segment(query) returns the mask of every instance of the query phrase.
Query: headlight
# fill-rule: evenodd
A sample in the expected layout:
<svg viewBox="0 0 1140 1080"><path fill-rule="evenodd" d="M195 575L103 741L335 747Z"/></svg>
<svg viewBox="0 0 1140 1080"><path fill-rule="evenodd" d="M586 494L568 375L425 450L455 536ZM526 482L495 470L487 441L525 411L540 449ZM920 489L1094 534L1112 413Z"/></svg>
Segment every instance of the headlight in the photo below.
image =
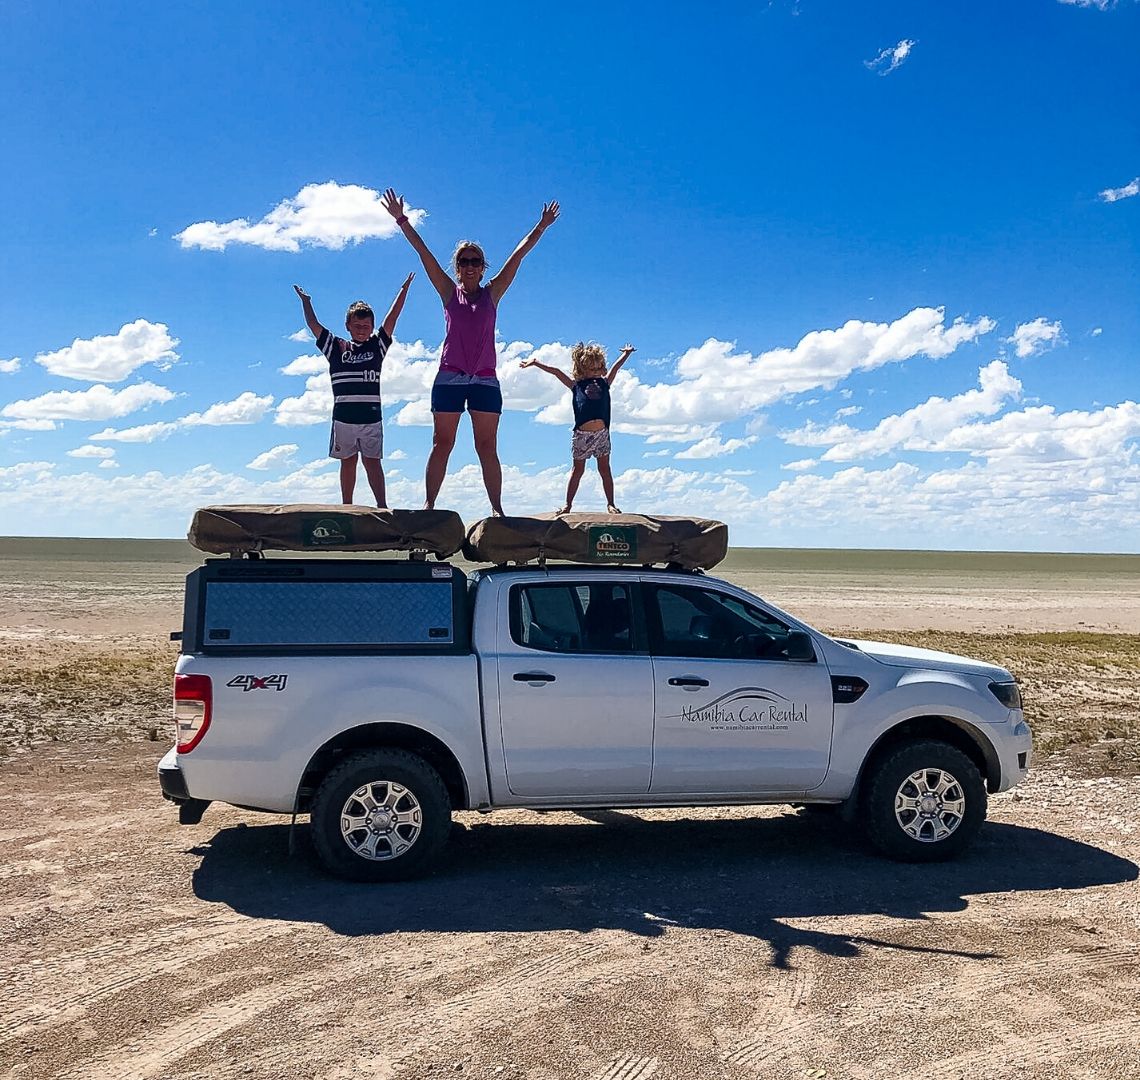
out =
<svg viewBox="0 0 1140 1080"><path fill-rule="evenodd" d="M1002 705L1010 709L1019 709L1023 706L1019 688L1017 681L1007 682L989 682L989 689Z"/></svg>

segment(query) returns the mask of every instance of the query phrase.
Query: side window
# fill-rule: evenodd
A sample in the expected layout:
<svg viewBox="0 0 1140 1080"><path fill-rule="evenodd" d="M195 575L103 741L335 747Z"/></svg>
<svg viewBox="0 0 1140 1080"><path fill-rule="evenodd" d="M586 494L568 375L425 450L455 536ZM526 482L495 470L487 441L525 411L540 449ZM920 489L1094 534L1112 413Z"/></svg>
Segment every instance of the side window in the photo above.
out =
<svg viewBox="0 0 1140 1080"><path fill-rule="evenodd" d="M755 659L787 660L790 628L774 617L732 596L705 589L679 586L657 586L654 592L658 624L654 651L659 655L698 658Z"/></svg>
<svg viewBox="0 0 1140 1080"><path fill-rule="evenodd" d="M591 582L579 584L537 584L514 586L511 591L511 636L516 644L539 650L564 653L602 653L627 652L632 649L629 588L625 584Z"/></svg>

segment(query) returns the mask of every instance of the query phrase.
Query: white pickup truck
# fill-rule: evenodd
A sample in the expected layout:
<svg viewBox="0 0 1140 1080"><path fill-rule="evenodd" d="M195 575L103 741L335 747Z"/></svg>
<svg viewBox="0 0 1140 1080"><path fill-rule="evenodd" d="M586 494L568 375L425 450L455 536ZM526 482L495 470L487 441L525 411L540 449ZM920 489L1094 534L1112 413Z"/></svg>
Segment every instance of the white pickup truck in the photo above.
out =
<svg viewBox="0 0 1140 1080"><path fill-rule="evenodd" d="M158 765L162 793L180 806L180 821L196 824L210 800L268 812L309 813L315 849L330 872L359 880L392 880L424 873L444 849L453 810L630 808L783 803L840 807L887 856L907 860L937 860L960 852L984 823L987 795L1016 785L1028 770L1032 739L1014 677L1001 667L941 652L829 637L736 586L697 571L624 565L506 566L465 573L450 563L387 559L211 559L190 575L174 692L177 744Z"/></svg>

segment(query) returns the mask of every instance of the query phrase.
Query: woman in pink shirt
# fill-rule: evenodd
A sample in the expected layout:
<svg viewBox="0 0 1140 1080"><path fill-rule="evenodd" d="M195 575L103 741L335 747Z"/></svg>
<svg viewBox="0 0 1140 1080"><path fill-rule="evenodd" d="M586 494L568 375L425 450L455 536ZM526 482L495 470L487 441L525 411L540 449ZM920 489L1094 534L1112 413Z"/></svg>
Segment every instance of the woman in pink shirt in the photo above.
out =
<svg viewBox="0 0 1140 1080"><path fill-rule="evenodd" d="M481 282L487 266L482 248L472 241L461 241L453 254L454 281L444 270L409 221L401 198L389 187L381 200L418 255L444 306L446 329L439 370L431 394L434 429L433 446L426 465L426 509L432 509L444 478L460 419L465 408L470 412L475 445L493 514L501 516L502 469L497 454L497 432L503 399L496 374L495 325L498 303L513 281L521 262L560 213L556 200L544 205L538 224L520 242L500 270L485 287Z"/></svg>

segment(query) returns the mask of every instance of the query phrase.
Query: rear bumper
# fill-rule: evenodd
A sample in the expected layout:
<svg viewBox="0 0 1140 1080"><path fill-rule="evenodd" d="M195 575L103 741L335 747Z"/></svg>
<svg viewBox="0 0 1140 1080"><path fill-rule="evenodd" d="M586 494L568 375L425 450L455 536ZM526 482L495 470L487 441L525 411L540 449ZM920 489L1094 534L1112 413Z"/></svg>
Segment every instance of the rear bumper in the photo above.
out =
<svg viewBox="0 0 1140 1080"><path fill-rule="evenodd" d="M163 757L158 766L158 775L161 791L164 798L176 804L179 809L179 824L198 824L210 802L194 798L189 794L184 775L177 762L177 751L173 749Z"/></svg>

